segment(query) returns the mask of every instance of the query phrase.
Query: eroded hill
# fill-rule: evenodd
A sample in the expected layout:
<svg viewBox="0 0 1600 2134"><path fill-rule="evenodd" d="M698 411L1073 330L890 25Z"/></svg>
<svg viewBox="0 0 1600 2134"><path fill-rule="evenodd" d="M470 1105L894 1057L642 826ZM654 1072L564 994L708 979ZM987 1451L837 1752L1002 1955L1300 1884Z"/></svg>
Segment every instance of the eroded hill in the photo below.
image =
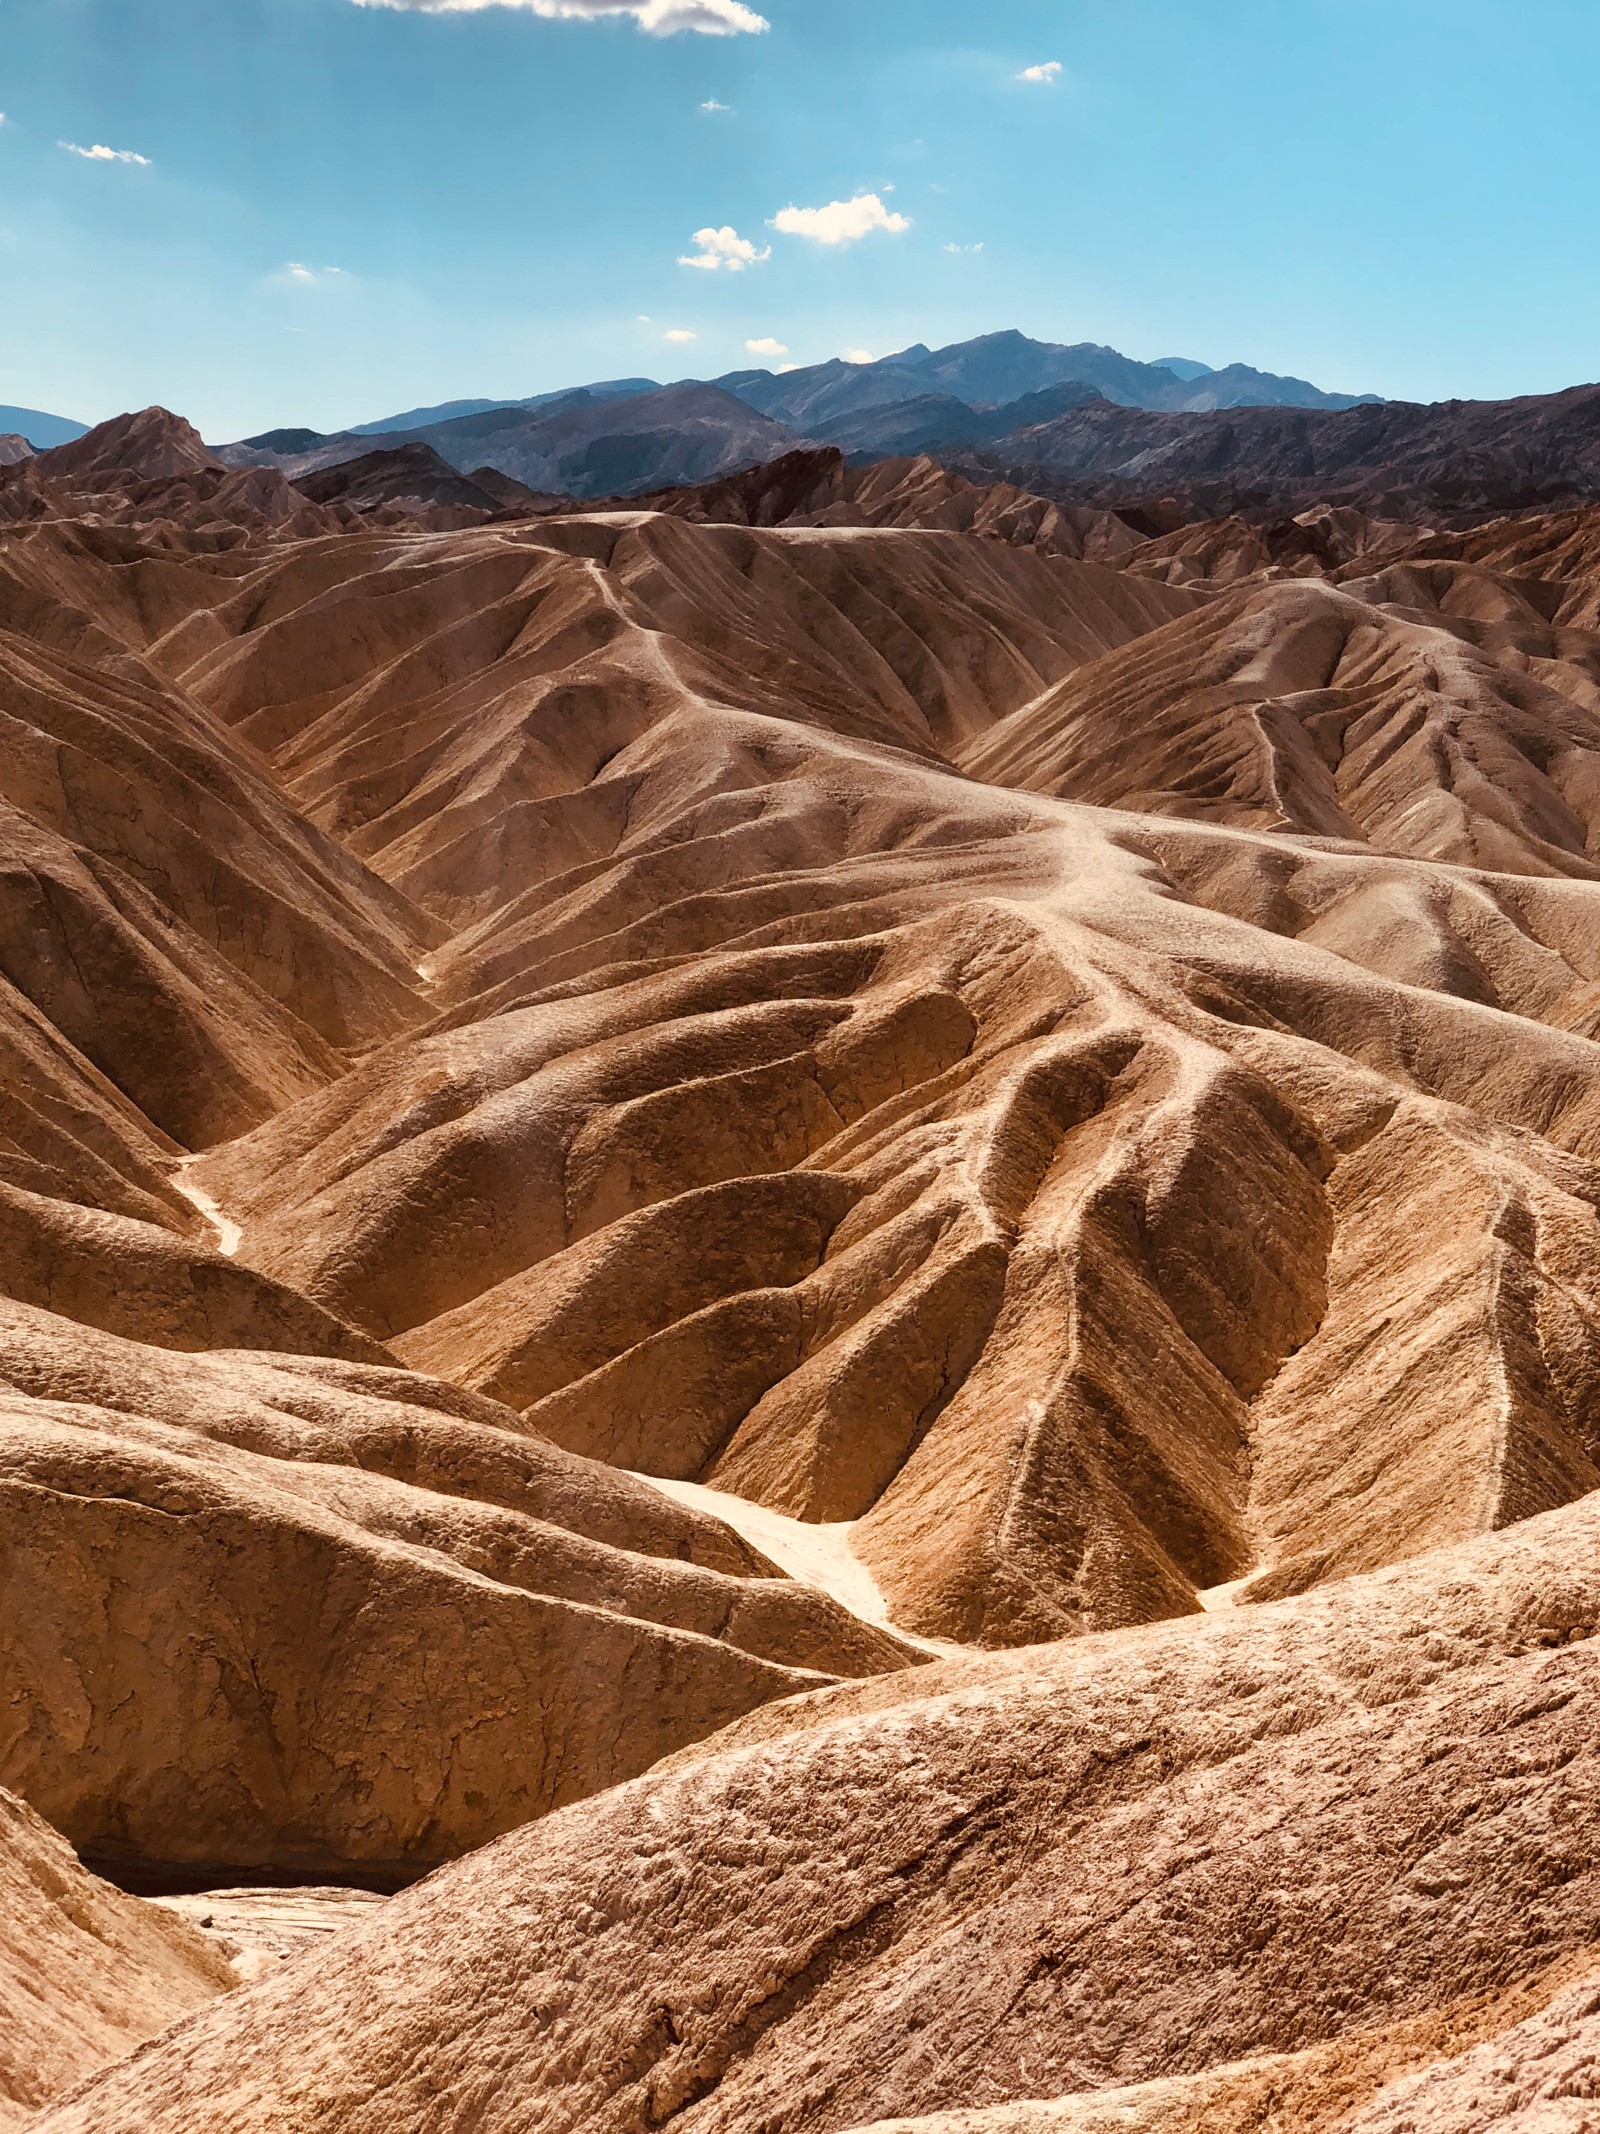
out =
<svg viewBox="0 0 1600 2134"><path fill-rule="evenodd" d="M684 512L634 508L451 527L251 494L219 536L239 476L195 459L192 432L143 420L75 445L0 541L0 1044L1 1778L105 1869L406 1880L473 1852L342 1941L225 2000L57 2112L50 2126L459 2127L705 2125L847 2127L968 2110L1088 2128L1094 2092L1130 2126L1235 2125L1266 2096L1284 2126L1409 2125L1387 2087L1494 2050L1581 2058L1599 1890L1589 1730L1600 1329L1600 542L1586 513L1439 536L1345 512L1160 535L911 468L849 481L836 460L707 490Z"/></svg>

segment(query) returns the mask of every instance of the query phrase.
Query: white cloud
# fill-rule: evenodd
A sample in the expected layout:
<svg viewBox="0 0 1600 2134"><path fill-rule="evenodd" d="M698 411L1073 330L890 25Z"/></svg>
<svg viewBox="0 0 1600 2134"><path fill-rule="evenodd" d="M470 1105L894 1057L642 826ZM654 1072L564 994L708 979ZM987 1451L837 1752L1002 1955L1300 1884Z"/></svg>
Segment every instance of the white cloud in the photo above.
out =
<svg viewBox="0 0 1600 2134"><path fill-rule="evenodd" d="M830 247L857 242L874 230L899 235L912 227L909 218L887 209L877 193L863 193L847 201L835 201L819 208L784 207L772 220L771 226L783 233L801 236Z"/></svg>
<svg viewBox="0 0 1600 2134"><path fill-rule="evenodd" d="M772 336L748 339L745 344L746 349L750 354L775 358L786 356L790 353L790 348Z"/></svg>
<svg viewBox="0 0 1600 2134"><path fill-rule="evenodd" d="M87 147L62 140L56 144L64 151L84 159L98 162L115 163L150 167L151 159L141 154L126 150L118 150L102 144L97 144Z"/></svg>
<svg viewBox="0 0 1600 2134"><path fill-rule="evenodd" d="M729 113L732 107L713 97L702 102L699 107L701 112L707 114Z"/></svg>
<svg viewBox="0 0 1600 2134"><path fill-rule="evenodd" d="M301 262L291 261L286 263L281 271L289 281L302 285L315 284L329 277L340 277L344 271L336 266L314 267Z"/></svg>
<svg viewBox="0 0 1600 2134"><path fill-rule="evenodd" d="M841 360L854 365L873 364L877 359L871 352L858 348L846 348L840 352Z"/></svg>
<svg viewBox="0 0 1600 2134"><path fill-rule="evenodd" d="M771 247L758 248L753 241L743 238L730 225L719 228L707 227L694 232L692 242L698 249L694 255L681 255L679 265L706 271L742 272L751 265L763 262L771 257Z"/></svg>
<svg viewBox="0 0 1600 2134"><path fill-rule="evenodd" d="M668 343L688 343L697 340L697 335L694 331L685 329L672 329L664 332L663 339Z"/></svg>
<svg viewBox="0 0 1600 2134"><path fill-rule="evenodd" d="M946 243L943 248L946 253L957 256L966 255L974 255L982 253L984 249L983 241L979 241L965 245L957 243Z"/></svg>
<svg viewBox="0 0 1600 2134"><path fill-rule="evenodd" d="M1023 68L1017 78L1021 81L1034 84L1047 84L1055 82L1063 72L1062 62L1052 60Z"/></svg>
<svg viewBox="0 0 1600 2134"><path fill-rule="evenodd" d="M544 18L589 20L631 18L649 35L666 36L685 31L722 36L766 31L771 24L739 0L354 0L357 5L436 14L479 11L490 6L520 7Z"/></svg>

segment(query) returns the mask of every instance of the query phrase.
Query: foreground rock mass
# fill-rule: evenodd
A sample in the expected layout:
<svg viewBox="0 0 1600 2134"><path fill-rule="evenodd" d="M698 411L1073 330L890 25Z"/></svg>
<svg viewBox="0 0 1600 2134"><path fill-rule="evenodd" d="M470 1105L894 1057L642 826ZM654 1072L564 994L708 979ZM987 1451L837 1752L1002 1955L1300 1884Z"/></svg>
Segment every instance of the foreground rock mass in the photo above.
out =
<svg viewBox="0 0 1600 2134"><path fill-rule="evenodd" d="M972 2105L1137 2086L1250 2060L1355 2045L1345 2098L1364 2105L1394 2076L1490 2036L1515 2055L1518 2019L1566 2020L1574 1971L1600 1962L1600 1824L1593 1726L1600 1514L1592 1501L1437 1558L1325 1587L1315 1596L1152 1629L955 1662L775 1707L649 1777L527 1828L407 1894L343 1943L340 1965L300 1964L199 2019L46 2124L84 2132L126 2125L318 2129L583 2127L842 2128Z"/></svg>
<svg viewBox="0 0 1600 2134"><path fill-rule="evenodd" d="M236 1983L232 1965L184 1921L125 1894L85 1872L64 1840L14 1794L0 1789L0 2129L25 2126L49 2100Z"/></svg>
<svg viewBox="0 0 1600 2134"><path fill-rule="evenodd" d="M0 1303L0 1518L8 1541L0 1606L0 1659L8 1689L0 1746L8 1776L55 1825L96 1858L327 1871L350 1864L403 1881L544 1810L630 1775L759 1702L850 1672L905 1664L913 1655L815 1592L785 1580L720 1524L526 1434L506 1410L396 1370L227 1351L183 1358Z"/></svg>
<svg viewBox="0 0 1600 2134"><path fill-rule="evenodd" d="M409 1889L56 2105L51 2128L851 2128L931 2119L965 2129L1544 2126L1592 2081L1593 1977L1600 1974L1592 1643L1600 1600L1600 533L1584 512L1442 534L1342 509L1154 533L904 465L866 481L816 457L652 508L449 525L264 497L172 421L135 419L18 466L33 495L0 550L0 1778L107 1873L209 1890L270 1877ZM825 1535L844 1580L786 1576L713 1510L736 1500Z"/></svg>

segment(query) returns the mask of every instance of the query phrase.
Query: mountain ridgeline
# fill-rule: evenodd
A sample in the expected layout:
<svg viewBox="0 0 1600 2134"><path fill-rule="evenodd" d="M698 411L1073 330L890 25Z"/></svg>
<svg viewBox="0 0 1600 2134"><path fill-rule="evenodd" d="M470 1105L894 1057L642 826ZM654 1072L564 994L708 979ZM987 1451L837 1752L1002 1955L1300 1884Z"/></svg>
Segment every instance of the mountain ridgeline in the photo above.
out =
<svg viewBox="0 0 1600 2134"><path fill-rule="evenodd" d="M1351 396L1325 393L1302 379L1271 376L1237 364L1215 371L1173 358L1178 367L1140 363L1095 343L1061 347L1007 330L933 351L920 344L871 364L838 360L776 372L759 368L665 386L646 378L624 378L510 402L458 400L368 422L331 436L303 430L273 430L219 449L228 464L274 464L294 477L363 455L374 441L427 444L461 474L487 465L537 490L590 499L705 481L803 444L832 444L861 462L908 454L996 449L1011 437L1087 403L1183 414L1256 403L1328 410L1356 405Z"/></svg>
<svg viewBox="0 0 1600 2134"><path fill-rule="evenodd" d="M853 469L929 457L977 487L1009 486L1064 509L1122 512L1144 536L1234 513L1266 523L1326 503L1415 524L1469 525L1506 513L1579 507L1600 498L1600 390L1588 386L1510 401L1413 403L1350 397L1236 364L1215 371L1181 357L1146 365L1097 345L1055 346L1006 331L933 351L920 345L872 363L831 362L777 372L761 368L668 385L628 377L512 402L461 400L383 418L336 434L282 427L210 449L219 467L274 469L321 501L350 486L323 482L328 470L360 462L352 498L361 509L414 500L443 507L515 510L644 498L704 486L808 450L836 449Z"/></svg>
<svg viewBox="0 0 1600 2134"><path fill-rule="evenodd" d="M1214 370L1179 356L1149 365L1094 344L1056 345L1004 331L936 350L918 345L877 361L747 370L670 384L629 376L508 402L462 399L379 418L334 434L284 425L227 445L189 444L213 471L282 476L301 506L495 515L660 497L717 485L749 469L790 464L796 453L836 452L852 471L929 459L976 488L1021 491L1061 510L1120 513L1145 538L1235 513L1263 524L1327 504L1417 525L1468 526L1502 514L1577 508L1600 499L1600 387L1504 401L1413 403L1337 394L1237 364ZM82 426L0 408L19 428L0 437L9 517L37 515L28 467L53 482L73 468Z"/></svg>

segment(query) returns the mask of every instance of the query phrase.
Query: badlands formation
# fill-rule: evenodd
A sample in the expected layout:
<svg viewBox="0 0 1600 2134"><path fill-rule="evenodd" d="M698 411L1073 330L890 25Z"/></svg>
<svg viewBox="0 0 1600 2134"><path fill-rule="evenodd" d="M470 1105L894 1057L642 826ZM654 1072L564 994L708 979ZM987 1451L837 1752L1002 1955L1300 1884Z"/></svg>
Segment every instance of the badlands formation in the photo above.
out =
<svg viewBox="0 0 1600 2134"><path fill-rule="evenodd" d="M1401 2134L1592 2129L1600 2111L1600 515L1586 510L1443 531L1341 509L1173 526L966 484L928 462L850 471L835 453L625 508L525 508L397 489L422 462L308 495L276 468L223 468L185 425L152 410L0 469L0 2124L65 2134L645 2134L911 2134Z"/></svg>

